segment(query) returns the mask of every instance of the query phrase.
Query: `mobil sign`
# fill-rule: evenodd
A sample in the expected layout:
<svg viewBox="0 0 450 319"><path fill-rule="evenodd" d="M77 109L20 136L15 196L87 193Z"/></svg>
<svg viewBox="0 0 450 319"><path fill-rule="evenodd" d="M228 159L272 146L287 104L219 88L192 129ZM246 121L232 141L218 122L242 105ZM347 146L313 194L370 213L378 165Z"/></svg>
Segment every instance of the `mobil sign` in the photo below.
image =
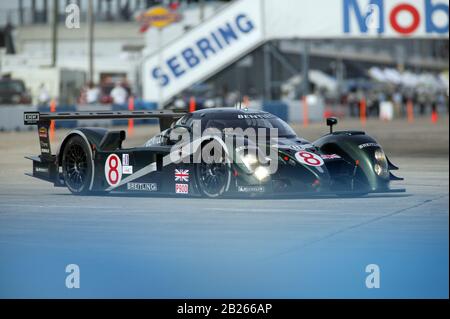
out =
<svg viewBox="0 0 450 319"><path fill-rule="evenodd" d="M448 37L449 29L449 2L444 0L354 0L342 0L343 8L343 32L347 35L371 35L398 36L409 36L420 37L439 36Z"/></svg>

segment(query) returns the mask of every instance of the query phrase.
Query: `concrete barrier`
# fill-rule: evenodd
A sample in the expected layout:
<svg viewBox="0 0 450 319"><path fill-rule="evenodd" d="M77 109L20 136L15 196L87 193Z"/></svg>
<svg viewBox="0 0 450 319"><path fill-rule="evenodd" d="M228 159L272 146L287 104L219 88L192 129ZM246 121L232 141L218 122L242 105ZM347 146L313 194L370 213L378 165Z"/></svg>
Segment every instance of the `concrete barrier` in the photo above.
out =
<svg viewBox="0 0 450 319"><path fill-rule="evenodd" d="M293 123L304 123L304 115L303 104L300 100L298 101L285 101L287 108L288 118L288 122ZM308 112L307 112L310 122L318 122L323 121L323 116L325 108L323 102L319 100L310 99L308 103Z"/></svg>
<svg viewBox="0 0 450 319"><path fill-rule="evenodd" d="M0 131L14 131L27 130L32 128L23 125L23 112L28 111L35 111L38 109L34 106L20 105L0 105Z"/></svg>

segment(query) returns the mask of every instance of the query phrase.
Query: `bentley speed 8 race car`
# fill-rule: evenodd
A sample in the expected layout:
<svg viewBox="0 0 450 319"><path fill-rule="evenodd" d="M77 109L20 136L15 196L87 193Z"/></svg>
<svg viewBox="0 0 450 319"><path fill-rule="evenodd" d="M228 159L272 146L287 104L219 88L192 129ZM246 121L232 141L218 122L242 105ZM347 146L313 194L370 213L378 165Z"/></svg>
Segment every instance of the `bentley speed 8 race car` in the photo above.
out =
<svg viewBox="0 0 450 319"><path fill-rule="evenodd" d="M393 175L391 171L398 169L388 158L379 144L371 137L360 131L332 131L338 120L334 118L326 119L331 132L311 143L298 136L290 126L278 117L264 111L238 108L215 108L201 110L190 113L180 113L172 111L131 111L48 113L36 112L24 112L25 125L37 125L41 151L41 155L28 157L34 163L31 176L50 182L59 187L67 187L73 194L105 194L110 192L215 197L244 195L249 196L275 196L282 195L299 196L324 195L357 196L372 193L403 192L405 189L391 189L390 182L402 179ZM123 149L122 144L126 137L125 131L109 130L102 128L81 127L70 131L63 140L55 155L51 151L49 129L51 121L98 119L159 119L160 133L150 139L142 146ZM253 136L247 134L253 129Z"/></svg>

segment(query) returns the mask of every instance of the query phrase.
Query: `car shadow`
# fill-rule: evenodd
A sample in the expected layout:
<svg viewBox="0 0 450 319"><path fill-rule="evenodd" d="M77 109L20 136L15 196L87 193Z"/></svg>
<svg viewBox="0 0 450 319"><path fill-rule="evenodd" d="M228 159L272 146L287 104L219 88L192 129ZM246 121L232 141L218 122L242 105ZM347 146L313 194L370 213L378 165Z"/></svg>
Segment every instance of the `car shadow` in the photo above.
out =
<svg viewBox="0 0 450 319"><path fill-rule="evenodd" d="M231 196L231 195L219 198L206 198L198 196L192 197L188 196L165 194L123 193L106 193L102 194L89 194L84 196L92 197L115 198L165 198L190 199L211 200L215 200L219 201L224 200L250 200L248 201L257 200L268 200L272 201L277 200L305 200L332 199L334 200L339 199L344 200L349 199L362 200L378 198L404 198L413 196L412 194L398 193L373 194L359 195L352 195L340 196L331 194L317 195L309 195L305 194L299 195L282 195L282 194L263 196L260 195L256 196ZM70 193L59 193L53 195L62 196L77 196Z"/></svg>

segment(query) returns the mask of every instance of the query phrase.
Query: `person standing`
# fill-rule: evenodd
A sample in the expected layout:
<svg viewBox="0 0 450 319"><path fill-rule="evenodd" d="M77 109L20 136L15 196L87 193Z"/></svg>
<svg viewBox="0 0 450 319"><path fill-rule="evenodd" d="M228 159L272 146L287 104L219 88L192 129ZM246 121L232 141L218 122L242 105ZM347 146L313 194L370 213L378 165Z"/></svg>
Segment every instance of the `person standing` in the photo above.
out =
<svg viewBox="0 0 450 319"><path fill-rule="evenodd" d="M86 103L89 104L93 104L98 103L100 94L100 91L98 87L94 85L94 83L93 82L89 82L88 85L86 92Z"/></svg>
<svg viewBox="0 0 450 319"><path fill-rule="evenodd" d="M110 95L112 99L113 104L119 105L123 105L126 104L128 96L128 92L127 91L122 85L120 82L117 82L114 88L111 90Z"/></svg>
<svg viewBox="0 0 450 319"><path fill-rule="evenodd" d="M37 99L38 101L38 105L41 106L46 106L49 104L50 100L50 96L48 91L46 88L44 83L41 83L39 87Z"/></svg>

